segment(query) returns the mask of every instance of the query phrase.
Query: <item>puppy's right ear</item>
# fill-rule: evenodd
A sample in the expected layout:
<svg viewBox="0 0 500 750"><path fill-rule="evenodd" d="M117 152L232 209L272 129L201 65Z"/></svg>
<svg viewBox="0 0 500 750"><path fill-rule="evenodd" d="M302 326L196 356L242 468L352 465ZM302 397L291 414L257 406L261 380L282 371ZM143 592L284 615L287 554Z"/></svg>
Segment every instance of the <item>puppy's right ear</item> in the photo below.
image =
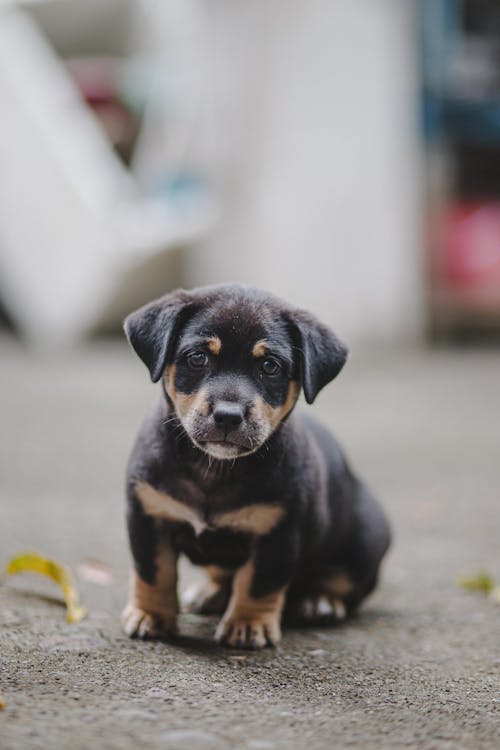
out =
<svg viewBox="0 0 500 750"><path fill-rule="evenodd" d="M179 289L147 304L128 315L124 322L124 329L129 342L137 354L149 369L151 380L155 383L159 380L172 352L177 334L191 309L192 297L188 292Z"/></svg>

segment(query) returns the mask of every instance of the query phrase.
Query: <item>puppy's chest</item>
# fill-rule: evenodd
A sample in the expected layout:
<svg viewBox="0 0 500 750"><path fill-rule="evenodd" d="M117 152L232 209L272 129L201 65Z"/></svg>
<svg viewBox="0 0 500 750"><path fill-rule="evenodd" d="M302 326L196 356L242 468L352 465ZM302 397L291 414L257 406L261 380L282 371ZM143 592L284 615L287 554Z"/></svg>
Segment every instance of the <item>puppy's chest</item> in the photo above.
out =
<svg viewBox="0 0 500 750"><path fill-rule="evenodd" d="M162 491L139 479L135 484L135 493L146 514L161 520L179 523L189 524L197 536L207 531L226 530L253 535L266 535L280 521L284 514L284 507L278 503L260 502L256 499L235 507L224 498L205 499L195 498L191 501L178 499L181 493Z"/></svg>

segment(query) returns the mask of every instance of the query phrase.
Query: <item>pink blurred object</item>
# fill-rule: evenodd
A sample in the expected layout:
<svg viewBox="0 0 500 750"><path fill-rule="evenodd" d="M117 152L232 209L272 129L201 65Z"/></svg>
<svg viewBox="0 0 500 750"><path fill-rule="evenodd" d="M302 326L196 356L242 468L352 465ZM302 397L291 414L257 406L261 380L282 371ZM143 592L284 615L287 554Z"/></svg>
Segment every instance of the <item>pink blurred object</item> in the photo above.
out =
<svg viewBox="0 0 500 750"><path fill-rule="evenodd" d="M82 96L94 113L110 141L127 165L130 161L138 131L138 122L136 114L130 108L121 95L119 84L120 78L121 61L115 58L99 57L93 58L74 58L66 60L66 67L77 86Z"/></svg>
<svg viewBox="0 0 500 750"><path fill-rule="evenodd" d="M72 58L66 60L66 67L87 102L93 104L118 99L118 74L120 62L114 58L100 57L90 58Z"/></svg>
<svg viewBox="0 0 500 750"><path fill-rule="evenodd" d="M500 202L457 203L448 210L443 229L443 238L441 272L445 283L464 289L498 286L500 293Z"/></svg>
<svg viewBox="0 0 500 750"><path fill-rule="evenodd" d="M103 586L108 586L112 584L114 579L113 572L110 566L103 562L92 558L86 558L78 566L78 575L80 579L86 581Z"/></svg>

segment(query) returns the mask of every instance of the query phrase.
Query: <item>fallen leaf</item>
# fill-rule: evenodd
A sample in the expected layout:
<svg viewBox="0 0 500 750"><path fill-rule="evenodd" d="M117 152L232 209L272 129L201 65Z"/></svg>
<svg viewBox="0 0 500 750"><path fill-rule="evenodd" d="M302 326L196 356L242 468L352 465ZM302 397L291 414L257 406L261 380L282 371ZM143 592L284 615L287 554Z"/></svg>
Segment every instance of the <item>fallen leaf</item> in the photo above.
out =
<svg viewBox="0 0 500 750"><path fill-rule="evenodd" d="M494 583L492 577L484 571L479 571L474 577L463 577L459 579L458 584L465 589L469 591L480 591L489 594L494 588Z"/></svg>
<svg viewBox="0 0 500 750"><path fill-rule="evenodd" d="M87 614L87 610L80 603L78 592L74 584L72 575L69 569L55 561L44 557L36 553L27 553L13 557L8 563L5 570L5 575L13 575L26 572L40 574L49 577L59 585L62 591L67 610L66 619L70 623L76 623L83 619Z"/></svg>

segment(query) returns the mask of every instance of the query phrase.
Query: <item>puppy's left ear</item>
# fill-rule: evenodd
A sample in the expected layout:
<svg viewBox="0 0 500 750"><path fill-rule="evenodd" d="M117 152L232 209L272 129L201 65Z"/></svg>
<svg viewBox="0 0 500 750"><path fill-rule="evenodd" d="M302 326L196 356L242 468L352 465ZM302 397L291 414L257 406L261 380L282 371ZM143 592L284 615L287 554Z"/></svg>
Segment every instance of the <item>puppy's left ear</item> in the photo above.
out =
<svg viewBox="0 0 500 750"><path fill-rule="evenodd" d="M129 342L137 354L149 369L151 380L155 383L159 380L173 350L178 333L186 320L192 308L192 298L189 292L179 289L147 304L128 315L124 322L124 329Z"/></svg>
<svg viewBox="0 0 500 750"><path fill-rule="evenodd" d="M304 393L307 403L312 404L320 390L338 375L346 361L348 353L348 347L341 342L331 330L312 315L306 311L296 310L288 317L294 329L300 352L300 359L302 382Z"/></svg>

